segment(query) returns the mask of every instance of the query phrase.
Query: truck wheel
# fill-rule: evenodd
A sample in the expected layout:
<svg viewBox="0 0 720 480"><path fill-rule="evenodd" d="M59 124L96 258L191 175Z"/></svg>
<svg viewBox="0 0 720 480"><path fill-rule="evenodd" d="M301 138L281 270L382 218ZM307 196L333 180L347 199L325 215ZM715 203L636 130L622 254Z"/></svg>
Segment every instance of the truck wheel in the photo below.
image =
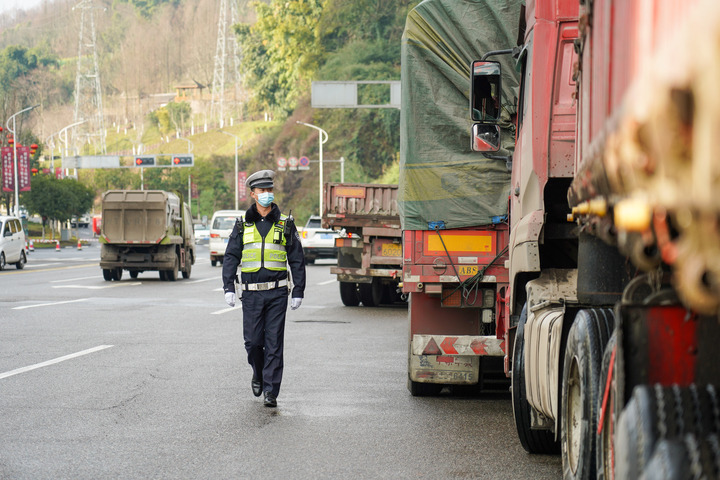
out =
<svg viewBox="0 0 720 480"><path fill-rule="evenodd" d="M178 279L179 261L177 254L175 257L173 266L171 270L167 270L166 273L166 280L171 281L175 281Z"/></svg>
<svg viewBox="0 0 720 480"><path fill-rule="evenodd" d="M129 274L132 279L134 279L138 278L139 272L137 271L130 271Z"/></svg>
<svg viewBox="0 0 720 480"><path fill-rule="evenodd" d="M161 281L166 281L167 279L166 275L166 271L162 270L160 270L159 273L159 277Z"/></svg>
<svg viewBox="0 0 720 480"><path fill-rule="evenodd" d="M720 464L720 446L717 435L710 435L704 439L692 434L688 434L683 437L671 440L662 440L658 443L653 456L644 471L642 478L655 480L664 479L670 480L690 478L715 478Z"/></svg>
<svg viewBox="0 0 720 480"><path fill-rule="evenodd" d="M350 306L354 307L359 305L360 301L357 285L356 283L348 282L339 282L340 294L342 302L346 306Z"/></svg>
<svg viewBox="0 0 720 480"><path fill-rule="evenodd" d="M114 269L113 274L113 280L117 281L121 281L123 274L123 269L119 267L118 267Z"/></svg>
<svg viewBox="0 0 720 480"><path fill-rule="evenodd" d="M0 252L0 271L5 269L6 264L6 258L4 252Z"/></svg>
<svg viewBox="0 0 720 480"><path fill-rule="evenodd" d="M647 472L652 462L651 457L655 451L656 457L662 438L681 441L691 435L699 439L717 435L720 428L717 423L719 408L717 391L711 383L703 387L692 385L685 387L663 387L659 385L639 385L634 388L631 397L619 418L616 433L616 452L615 469L617 478L638 478L643 471ZM665 477L646 477L650 478L667 478Z"/></svg>
<svg viewBox="0 0 720 480"><path fill-rule="evenodd" d="M217 260L212 258L211 259L211 265L212 267L216 267L217 265Z"/></svg>
<svg viewBox="0 0 720 480"><path fill-rule="evenodd" d="M511 377L512 405L516 428L522 446L528 453L543 454L556 454L560 452L559 443L555 441L554 434L548 430L531 430L531 407L527 400L524 367L524 328L527 316L527 304L522 309L516 333L513 353Z"/></svg>
<svg viewBox="0 0 720 480"><path fill-rule="evenodd" d="M562 404L560 415L561 445L564 479L588 480L596 478L596 456L595 441L598 416L597 410L602 357L607 339L606 315L611 315L610 310L596 309L586 309L578 312L569 331L565 354L561 392Z"/></svg>
<svg viewBox="0 0 720 480"><path fill-rule="evenodd" d="M191 275L192 265L190 261L188 260L186 260L186 266L185 270L182 271L182 274L183 278L188 279L189 279Z"/></svg>
<svg viewBox="0 0 720 480"><path fill-rule="evenodd" d="M369 307L374 307L379 305L382 297L382 289L380 284L379 284L374 277L372 283L368 284L364 283L359 284L359 288L360 298L364 306Z"/></svg>
<svg viewBox="0 0 720 480"><path fill-rule="evenodd" d="M408 389L413 397L418 397L435 396L439 395L444 386L443 384L426 383L414 382L408 378Z"/></svg>
<svg viewBox="0 0 720 480"><path fill-rule="evenodd" d="M617 428L616 402L617 402L615 385L613 385L616 381L614 365L610 365L610 360L617 343L617 336L613 333L605 349L602 362L599 388L597 410L599 416L602 411L604 395L608 374L612 370L613 383L611 384L605 409L605 415L603 419L603 425L601 433L596 435L596 452L597 480L608 480L614 478L614 465L617 454L614 441Z"/></svg>

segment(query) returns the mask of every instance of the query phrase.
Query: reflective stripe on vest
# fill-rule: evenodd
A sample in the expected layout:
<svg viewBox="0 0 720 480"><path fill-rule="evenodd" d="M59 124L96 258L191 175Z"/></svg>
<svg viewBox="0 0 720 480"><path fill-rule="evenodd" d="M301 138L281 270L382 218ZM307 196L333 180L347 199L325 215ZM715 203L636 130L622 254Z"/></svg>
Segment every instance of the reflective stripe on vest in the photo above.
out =
<svg viewBox="0 0 720 480"><path fill-rule="evenodd" d="M247 273L255 272L259 271L261 267L275 271L287 271L287 253L285 236L282 234L287 216L281 215L281 220L274 224L264 238L262 238L254 223L249 224L245 223L243 235L243 247L241 265L241 271Z"/></svg>

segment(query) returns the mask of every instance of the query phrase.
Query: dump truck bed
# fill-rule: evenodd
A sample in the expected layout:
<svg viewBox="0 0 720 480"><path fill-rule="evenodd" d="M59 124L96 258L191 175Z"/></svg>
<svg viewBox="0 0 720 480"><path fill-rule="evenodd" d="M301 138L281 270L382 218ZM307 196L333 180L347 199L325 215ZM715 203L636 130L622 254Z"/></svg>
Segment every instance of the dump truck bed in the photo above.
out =
<svg viewBox="0 0 720 480"><path fill-rule="evenodd" d="M175 195L162 191L109 191L103 196L102 233L108 243L158 243L169 233L168 228L173 226L168 224L174 216L180 216L179 200Z"/></svg>

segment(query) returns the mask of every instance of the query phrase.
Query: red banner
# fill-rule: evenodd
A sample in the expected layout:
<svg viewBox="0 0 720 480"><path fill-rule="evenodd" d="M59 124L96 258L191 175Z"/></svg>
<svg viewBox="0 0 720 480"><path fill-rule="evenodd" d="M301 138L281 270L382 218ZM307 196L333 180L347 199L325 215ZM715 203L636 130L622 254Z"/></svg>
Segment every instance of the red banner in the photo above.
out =
<svg viewBox="0 0 720 480"><path fill-rule="evenodd" d="M24 146L17 149L18 172L19 192L31 191L31 177L30 154L30 147Z"/></svg>
<svg viewBox="0 0 720 480"><path fill-rule="evenodd" d="M2 188L4 192L14 192L14 178L13 155L13 151L12 147L2 147L0 150L0 154L2 158Z"/></svg>
<svg viewBox="0 0 720 480"><path fill-rule="evenodd" d="M61 168L55 168L55 175L57 179L62 179L63 177L63 169Z"/></svg>
<svg viewBox="0 0 720 480"><path fill-rule="evenodd" d="M247 192L245 184L247 176L245 171L240 171L242 172L238 172L238 197L239 201L247 201Z"/></svg>
<svg viewBox="0 0 720 480"><path fill-rule="evenodd" d="M199 195L197 183L191 183L191 198L196 199L197 199Z"/></svg>
<svg viewBox="0 0 720 480"><path fill-rule="evenodd" d="M19 192L30 191L31 187L30 182L31 177L30 160L30 148L25 146L17 148L18 166L18 172ZM0 155L2 159L3 191L9 192L13 192L15 187L14 176L13 147L2 147L0 150Z"/></svg>

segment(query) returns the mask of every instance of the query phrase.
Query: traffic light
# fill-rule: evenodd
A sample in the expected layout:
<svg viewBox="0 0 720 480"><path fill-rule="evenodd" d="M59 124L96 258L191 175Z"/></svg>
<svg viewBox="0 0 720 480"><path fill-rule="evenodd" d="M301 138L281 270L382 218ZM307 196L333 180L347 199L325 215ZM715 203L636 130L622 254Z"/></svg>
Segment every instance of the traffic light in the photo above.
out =
<svg viewBox="0 0 720 480"><path fill-rule="evenodd" d="M135 157L135 165L139 167L148 167L155 166L155 157L153 156L137 156L139 157Z"/></svg>
<svg viewBox="0 0 720 480"><path fill-rule="evenodd" d="M179 155L173 156L172 162L173 166L194 166L193 157L195 157L191 154L187 154L185 155Z"/></svg>

